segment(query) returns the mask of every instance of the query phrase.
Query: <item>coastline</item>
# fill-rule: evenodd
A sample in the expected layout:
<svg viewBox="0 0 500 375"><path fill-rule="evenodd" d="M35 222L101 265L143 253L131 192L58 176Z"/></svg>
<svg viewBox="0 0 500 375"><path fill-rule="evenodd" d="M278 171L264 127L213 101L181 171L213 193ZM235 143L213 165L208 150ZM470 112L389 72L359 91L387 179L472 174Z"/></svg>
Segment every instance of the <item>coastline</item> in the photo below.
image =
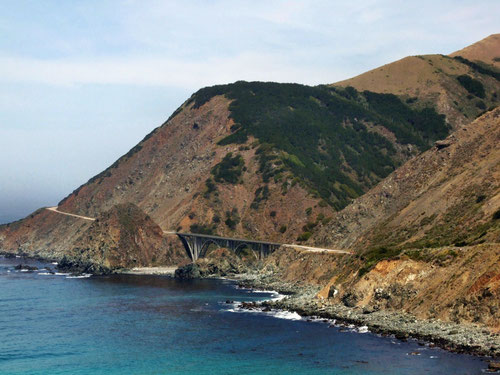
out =
<svg viewBox="0 0 500 375"><path fill-rule="evenodd" d="M384 310L374 311L368 311L355 307L354 308L316 298L320 287L308 284L292 284L277 280L277 276L270 273L249 272L221 276L216 274L200 278L214 278L235 281L239 286L259 291L271 291L285 296L283 298L266 300L259 303L242 303L242 309L276 310L299 314L303 318L335 320L337 324L346 325L353 325L359 328L366 327L370 332L383 335L392 335L398 340L416 339L430 346L436 346L452 352L468 354L483 357L487 360L497 362L500 358L500 333L491 333L486 327L435 320L417 320L413 315L401 312ZM177 267L138 267L131 269L116 270L116 274L165 276L174 277ZM37 257L8 255L12 257L48 262L50 260Z"/></svg>
<svg viewBox="0 0 500 375"><path fill-rule="evenodd" d="M254 274L241 274L230 277L243 287L258 290L271 290L286 296L278 300L266 300L259 304L245 305L250 309L272 309L296 313L305 318L333 320L338 324L347 325L353 325L359 328L367 327L368 331L382 335L391 335L400 340L416 339L424 345L435 346L451 352L478 356L494 362L500 360L500 333L492 333L486 327L435 320L421 320L410 314L402 312L384 310L376 311L368 311L361 308L352 308L336 303L332 303L315 297L319 287L290 284L273 280Z"/></svg>
<svg viewBox="0 0 500 375"><path fill-rule="evenodd" d="M126 269L116 272L120 274L135 275L148 275L167 276L174 277L175 271L178 267L172 266L174 267L135 267L131 269Z"/></svg>

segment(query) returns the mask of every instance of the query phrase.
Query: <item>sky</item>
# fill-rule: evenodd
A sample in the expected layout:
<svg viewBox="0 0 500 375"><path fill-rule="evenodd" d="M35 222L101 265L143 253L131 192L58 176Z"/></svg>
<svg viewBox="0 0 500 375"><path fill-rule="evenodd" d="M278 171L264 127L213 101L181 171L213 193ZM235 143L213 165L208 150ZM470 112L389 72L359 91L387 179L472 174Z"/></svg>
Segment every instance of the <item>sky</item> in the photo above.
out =
<svg viewBox="0 0 500 375"><path fill-rule="evenodd" d="M204 86L247 80L294 82L312 85L340 81L409 55L453 52L500 30L500 0L343 1L205 0L161 1L145 0L1 0L0 5L0 200L0 224L21 218L40 207L54 205L79 186L111 164L160 124L195 91Z"/></svg>

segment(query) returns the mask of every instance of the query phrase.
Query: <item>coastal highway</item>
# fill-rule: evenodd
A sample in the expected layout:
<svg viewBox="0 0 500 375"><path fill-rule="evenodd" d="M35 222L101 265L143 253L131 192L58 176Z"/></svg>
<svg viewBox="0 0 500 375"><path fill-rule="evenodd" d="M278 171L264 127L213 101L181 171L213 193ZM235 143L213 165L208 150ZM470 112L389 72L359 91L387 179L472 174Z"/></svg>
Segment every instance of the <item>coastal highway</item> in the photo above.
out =
<svg viewBox="0 0 500 375"><path fill-rule="evenodd" d="M93 218L85 216L73 214L65 212L59 211L57 206L53 206L55 207L50 207L46 208L47 210L61 214L73 217L91 221L95 221L95 218Z"/></svg>
<svg viewBox="0 0 500 375"><path fill-rule="evenodd" d="M347 254L351 256L352 252L346 250L332 249L320 248L308 246L293 244L281 244L281 246L290 248L294 248L303 250L311 252L321 252L343 254ZM73 217L85 220L95 221L95 218L79 215L69 213L61 211L59 211L57 206L52 207L47 207L46 209L52 212ZM162 232L166 235L177 235L177 231L164 231Z"/></svg>

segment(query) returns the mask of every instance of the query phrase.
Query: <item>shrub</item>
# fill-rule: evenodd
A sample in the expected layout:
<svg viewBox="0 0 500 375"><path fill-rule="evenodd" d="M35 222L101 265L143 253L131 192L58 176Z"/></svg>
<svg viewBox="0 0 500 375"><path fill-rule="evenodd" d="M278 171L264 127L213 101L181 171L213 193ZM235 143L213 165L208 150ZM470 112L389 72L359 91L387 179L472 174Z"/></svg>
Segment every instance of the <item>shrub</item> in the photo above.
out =
<svg viewBox="0 0 500 375"><path fill-rule="evenodd" d="M236 229L236 225L240 222L240 219L237 208L233 208L232 211L226 211L226 218L225 223L231 230L235 230Z"/></svg>
<svg viewBox="0 0 500 375"><path fill-rule="evenodd" d="M492 218L493 220L497 220L500 219L500 209L499 209L493 214Z"/></svg>
<svg viewBox="0 0 500 375"><path fill-rule="evenodd" d="M269 189L267 185L262 186L264 187L259 187L255 192L255 196L253 201L250 206L253 209L258 209L260 203L267 200L269 196Z"/></svg>
<svg viewBox="0 0 500 375"><path fill-rule="evenodd" d="M478 195L476 199L476 203L479 203L485 200L486 199L486 195L482 194L480 195Z"/></svg>
<svg viewBox="0 0 500 375"><path fill-rule="evenodd" d="M285 225L281 225L279 229L279 230L281 233L285 233L287 229L287 226Z"/></svg>
<svg viewBox="0 0 500 375"><path fill-rule="evenodd" d="M212 168L211 172L216 182L224 182L232 184L238 183L241 176L244 165L244 161L242 157L238 154L233 157L231 152L224 157L222 161Z"/></svg>
<svg viewBox="0 0 500 375"><path fill-rule="evenodd" d="M485 92L484 87L480 81L473 78L467 75L461 75L457 77L458 82L470 93L480 98L485 98Z"/></svg>
<svg viewBox="0 0 500 375"><path fill-rule="evenodd" d="M213 235L215 230L215 229L213 226L202 224L195 223L190 226L190 232L193 233L202 234Z"/></svg>
<svg viewBox="0 0 500 375"><path fill-rule="evenodd" d="M312 235L312 233L310 232L306 232L302 233L302 234L298 236L297 241L304 242L302 241L307 241Z"/></svg>

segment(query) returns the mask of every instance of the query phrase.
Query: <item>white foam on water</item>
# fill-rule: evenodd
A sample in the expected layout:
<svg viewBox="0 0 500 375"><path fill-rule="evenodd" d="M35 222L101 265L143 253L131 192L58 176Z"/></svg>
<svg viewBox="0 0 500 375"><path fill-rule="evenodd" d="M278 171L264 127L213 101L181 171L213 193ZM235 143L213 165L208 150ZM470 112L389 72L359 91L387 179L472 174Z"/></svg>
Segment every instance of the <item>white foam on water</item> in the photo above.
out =
<svg viewBox="0 0 500 375"><path fill-rule="evenodd" d="M80 275L74 275L66 276L66 279L75 279L88 278L92 276L91 274L84 274Z"/></svg>
<svg viewBox="0 0 500 375"><path fill-rule="evenodd" d="M281 319L294 320L302 320L302 317L298 313L294 312L284 311L278 310L264 311L260 308L252 309L248 309L240 307L241 302L235 301L237 302L231 303L232 307L224 311L236 313L253 313L266 315Z"/></svg>
<svg viewBox="0 0 500 375"><path fill-rule="evenodd" d="M272 290L266 290L252 289L251 292L254 293L264 293L275 294L278 293Z"/></svg>
<svg viewBox="0 0 500 375"><path fill-rule="evenodd" d="M438 356L431 356L428 358L434 359L438 358Z"/></svg>
<svg viewBox="0 0 500 375"><path fill-rule="evenodd" d="M50 264L57 265L58 265L58 262L53 262Z"/></svg>
<svg viewBox="0 0 500 375"><path fill-rule="evenodd" d="M63 273L55 272L54 275L61 276L68 276L72 274L68 273Z"/></svg>
<svg viewBox="0 0 500 375"><path fill-rule="evenodd" d="M362 327L358 327L357 332L360 333L365 333L369 332L369 330L367 326L360 326Z"/></svg>
<svg viewBox="0 0 500 375"><path fill-rule="evenodd" d="M51 273L47 272L39 272L38 275L51 275Z"/></svg>
<svg viewBox="0 0 500 375"><path fill-rule="evenodd" d="M268 313L276 318L291 320L302 320L302 318L297 312L281 311L272 311Z"/></svg>
<svg viewBox="0 0 500 375"><path fill-rule="evenodd" d="M26 269L21 269L20 272L28 272L28 270Z"/></svg>

